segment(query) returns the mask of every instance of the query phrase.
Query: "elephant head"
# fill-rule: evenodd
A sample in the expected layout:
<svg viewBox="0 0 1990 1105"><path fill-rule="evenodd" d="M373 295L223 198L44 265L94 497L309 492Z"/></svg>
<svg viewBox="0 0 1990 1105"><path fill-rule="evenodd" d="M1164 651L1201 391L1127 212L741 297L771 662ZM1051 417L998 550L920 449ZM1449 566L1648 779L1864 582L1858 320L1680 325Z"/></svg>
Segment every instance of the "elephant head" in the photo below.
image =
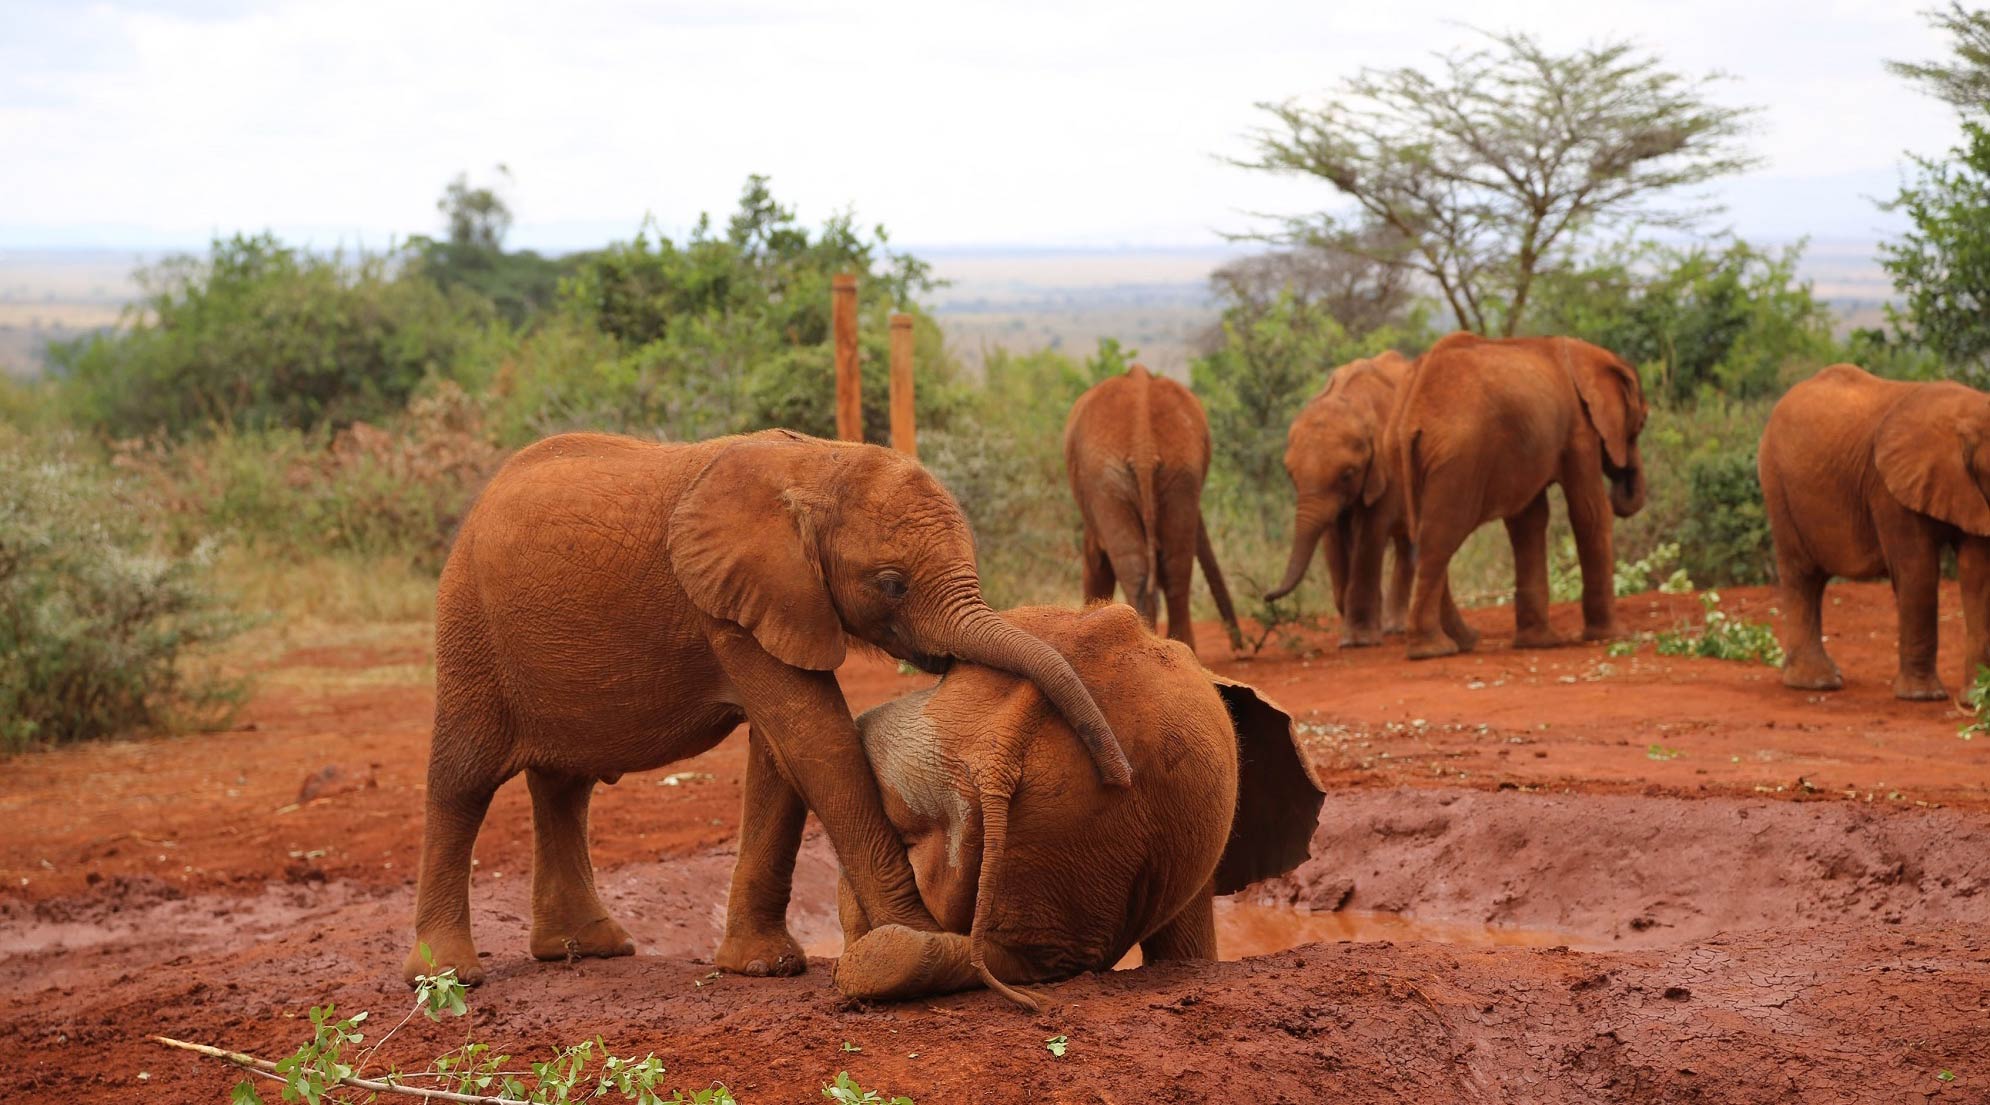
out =
<svg viewBox="0 0 1990 1105"><path fill-rule="evenodd" d="M742 626L771 656L797 668L827 672L841 664L850 636L934 673L956 658L1017 674L1035 684L1072 725L1105 782L1122 787L1131 781L1127 762L1100 708L1068 662L1051 647L1000 619L981 596L972 533L958 505L932 476L911 459L881 447L825 442L781 430L741 438L723 448L688 488L668 521L671 566L689 598L707 615Z"/></svg>
<svg viewBox="0 0 1990 1105"><path fill-rule="evenodd" d="M1976 536L1990 536L1990 408L1990 397L1962 385L1943 383L1918 386L1883 417L1875 436L1874 461L1889 492L1907 508L1944 521Z"/></svg>
<svg viewBox="0 0 1990 1105"><path fill-rule="evenodd" d="M1388 490L1392 473L1383 444L1389 397L1393 395L1396 379L1386 377L1406 371L1409 363L1395 353L1370 361L1355 362L1336 371L1320 394L1308 403L1289 429L1284 464L1296 496L1295 521L1287 568L1280 584L1265 596L1268 601L1282 598L1299 585L1323 536L1356 504L1373 506Z"/></svg>
<svg viewBox="0 0 1990 1105"><path fill-rule="evenodd" d="M1646 499L1646 477L1637 440L1649 413L1637 371L1611 352L1586 342L1567 338L1557 340L1587 418L1601 443L1603 468L1610 481L1610 500L1613 512L1622 519L1640 511Z"/></svg>

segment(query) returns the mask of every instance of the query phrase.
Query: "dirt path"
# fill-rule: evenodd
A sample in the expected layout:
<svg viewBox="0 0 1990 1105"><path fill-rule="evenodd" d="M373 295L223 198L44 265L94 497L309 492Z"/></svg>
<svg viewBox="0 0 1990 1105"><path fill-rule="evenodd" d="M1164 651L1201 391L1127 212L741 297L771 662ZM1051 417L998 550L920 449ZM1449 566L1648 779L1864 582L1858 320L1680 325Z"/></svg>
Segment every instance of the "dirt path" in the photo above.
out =
<svg viewBox="0 0 1990 1105"><path fill-rule="evenodd" d="M524 958L530 812L519 784L501 791L477 850L476 922L493 980L473 998L476 1037L529 1056L600 1032L618 1053L656 1051L684 1087L721 1079L747 1102L811 1100L837 1069L918 1101L1485 1100L1990 1100L1990 741L1960 741L1950 707L1893 701L1892 602L1884 586L1837 586L1829 629L1849 688L1831 697L1790 693L1761 665L1606 655L1601 646L1510 652L1510 611L1472 612L1489 637L1478 654L1412 666L1393 647L1342 653L1316 632L1242 662L1206 645L1211 666L1260 685L1303 719L1308 746L1334 785L1308 865L1225 908L1226 955L1328 939L1242 961L1090 975L1048 990L1045 1013L1032 1018L983 993L874 1009L839 1003L822 967L785 982L707 978L738 816L741 755L737 737L702 757L599 790L593 828L604 892L643 948L632 960L544 966ZM0 787L0 1046L31 1100L222 1101L231 1072L143 1042L154 1031L278 1054L294 1047L308 1005L398 1010L431 701L425 629L381 628L354 644L289 649L272 661L240 731L74 748L9 761ZM813 834L798 875L795 927L814 952L834 953L833 859ZM864 658L839 674L860 709L925 682ZM1690 597L1640 596L1622 607L1633 629L1660 629L1698 614ZM461 1042L463 1021L395 1038L404 1061ZM1726 592L1728 610L1766 620L1772 597L1755 589ZM1960 624L1943 622L1945 656L1960 648ZM1042 1042L1062 1033L1072 1045L1060 1060Z"/></svg>

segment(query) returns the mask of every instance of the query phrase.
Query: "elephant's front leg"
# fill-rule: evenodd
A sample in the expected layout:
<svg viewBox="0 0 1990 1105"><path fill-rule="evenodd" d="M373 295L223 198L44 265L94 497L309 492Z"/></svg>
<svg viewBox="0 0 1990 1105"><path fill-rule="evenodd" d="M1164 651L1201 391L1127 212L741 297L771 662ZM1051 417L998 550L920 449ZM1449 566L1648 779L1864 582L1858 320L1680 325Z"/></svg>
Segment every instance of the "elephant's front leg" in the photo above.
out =
<svg viewBox="0 0 1990 1105"><path fill-rule="evenodd" d="M1936 672L1938 637L1940 549L1937 543L1922 533L1894 534L1881 527L1881 541L1897 602L1899 667L1893 687L1896 698L1913 701L1935 701L1949 697Z"/></svg>
<svg viewBox="0 0 1990 1105"><path fill-rule="evenodd" d="M1546 535L1549 518L1548 498L1545 489L1518 514L1506 520L1512 551L1515 574L1515 610L1516 628L1514 648L1542 648L1564 644L1554 633L1549 622L1549 594Z"/></svg>
<svg viewBox="0 0 1990 1105"><path fill-rule="evenodd" d="M1343 629L1340 641L1342 647L1367 647L1381 644L1383 637L1381 621L1381 578L1388 537L1371 517L1355 516L1346 529L1350 547L1342 607L1343 613Z"/></svg>
<svg viewBox="0 0 1990 1105"><path fill-rule="evenodd" d="M1958 549L1958 566L1960 575L1966 640L1962 665L1963 678L1959 684L1959 694L1966 694L1973 685L1980 669L1990 665L1990 540L1966 537ZM1971 704L1964 702L1963 707L1970 708Z"/></svg>
<svg viewBox="0 0 1990 1105"><path fill-rule="evenodd" d="M1393 550L1391 569L1383 605L1383 630L1385 634L1402 633L1407 626L1407 610L1414 579L1416 550L1406 536L1398 535L1392 540Z"/></svg>
<svg viewBox="0 0 1990 1105"><path fill-rule="evenodd" d="M789 976L806 969L806 955L785 926L793 873L807 811L802 799L781 775L763 735L750 726L738 854L729 894L724 935L714 958L720 968L750 976Z"/></svg>
<svg viewBox="0 0 1990 1105"><path fill-rule="evenodd" d="M1614 514L1610 506L1606 485L1595 473L1569 472L1561 485L1580 563L1585 641L1613 640L1620 635L1615 618Z"/></svg>
<svg viewBox="0 0 1990 1105"><path fill-rule="evenodd" d="M856 727L832 673L797 669L772 658L744 631L730 626L719 629L713 646L736 694L780 775L820 821L872 925L898 924L927 932L938 928L922 901L900 837L886 816L876 782L863 752ZM770 838L769 851L786 851L791 872L794 833ZM777 810L780 817L793 817L791 805ZM745 819L753 821L761 812L748 810ZM780 876L781 896L784 902L786 877Z"/></svg>

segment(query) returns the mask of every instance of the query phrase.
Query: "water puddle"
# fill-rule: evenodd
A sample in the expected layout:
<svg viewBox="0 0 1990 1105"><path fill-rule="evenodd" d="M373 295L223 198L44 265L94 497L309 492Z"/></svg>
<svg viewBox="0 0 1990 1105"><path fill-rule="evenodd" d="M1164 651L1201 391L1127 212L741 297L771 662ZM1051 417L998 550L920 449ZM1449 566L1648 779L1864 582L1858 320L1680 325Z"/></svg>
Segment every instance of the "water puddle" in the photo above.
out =
<svg viewBox="0 0 1990 1105"><path fill-rule="evenodd" d="M1320 942L1422 941L1473 947L1548 947L1575 943L1567 933L1493 925L1422 920L1395 913L1352 910L1316 912L1293 906L1220 898L1214 903L1219 959L1233 960L1281 951L1304 944ZM825 922L819 926L791 916L791 925L810 956L832 957L840 955L844 943L832 917L808 918ZM1114 968L1127 969L1143 964L1140 951L1136 946Z"/></svg>

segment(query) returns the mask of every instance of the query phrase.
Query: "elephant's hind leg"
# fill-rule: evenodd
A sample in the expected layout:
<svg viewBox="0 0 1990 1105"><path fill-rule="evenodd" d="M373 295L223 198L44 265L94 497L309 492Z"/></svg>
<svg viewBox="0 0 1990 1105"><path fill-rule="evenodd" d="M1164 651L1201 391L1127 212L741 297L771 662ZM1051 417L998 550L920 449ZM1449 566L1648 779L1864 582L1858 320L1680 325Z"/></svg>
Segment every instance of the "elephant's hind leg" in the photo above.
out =
<svg viewBox="0 0 1990 1105"><path fill-rule="evenodd" d="M417 976L453 969L461 982L474 986L485 978L470 931L469 890L473 845L493 794L505 776L486 770L481 757L452 754L459 749L440 725L428 769L422 853L416 901L416 944L404 964L404 977L412 984Z"/></svg>
<svg viewBox="0 0 1990 1105"><path fill-rule="evenodd" d="M1213 960L1219 957L1213 917L1213 884L1197 896L1178 914L1140 944L1144 963L1150 964L1172 960Z"/></svg>
<svg viewBox="0 0 1990 1105"><path fill-rule="evenodd" d="M1469 641L1453 637L1446 612L1451 606L1448 573L1449 562L1475 525L1461 520L1463 513L1453 509L1436 509L1437 503L1426 513L1416 551L1416 572L1408 619L1408 658L1413 660L1447 656L1471 648L1476 641L1476 633Z"/></svg>
<svg viewBox="0 0 1990 1105"><path fill-rule="evenodd" d="M714 960L722 969L750 976L791 976L806 970L806 955L785 927L793 873L807 812L804 801L781 774L763 735L750 728L738 857L731 882L724 933Z"/></svg>
<svg viewBox="0 0 1990 1105"><path fill-rule="evenodd" d="M537 959L554 960L575 957L614 957L634 954L634 943L626 931L610 917L597 892L587 839L588 808L595 779L558 775L534 769L527 772L534 813L534 852L530 951Z"/></svg>
<svg viewBox="0 0 1990 1105"><path fill-rule="evenodd" d="M1550 513L1548 496L1545 490L1520 512L1506 521L1512 548L1516 582L1514 607L1516 623L1514 648L1542 648L1553 647L1566 643L1554 633L1549 622L1550 592L1548 582L1547 531Z"/></svg>
<svg viewBox="0 0 1990 1105"><path fill-rule="evenodd" d="M1778 572L1784 595L1784 660L1782 678L1783 684L1794 689L1832 691L1843 687L1843 675L1825 650L1822 637L1822 599L1829 577L1827 573L1792 553L1778 548Z"/></svg>

